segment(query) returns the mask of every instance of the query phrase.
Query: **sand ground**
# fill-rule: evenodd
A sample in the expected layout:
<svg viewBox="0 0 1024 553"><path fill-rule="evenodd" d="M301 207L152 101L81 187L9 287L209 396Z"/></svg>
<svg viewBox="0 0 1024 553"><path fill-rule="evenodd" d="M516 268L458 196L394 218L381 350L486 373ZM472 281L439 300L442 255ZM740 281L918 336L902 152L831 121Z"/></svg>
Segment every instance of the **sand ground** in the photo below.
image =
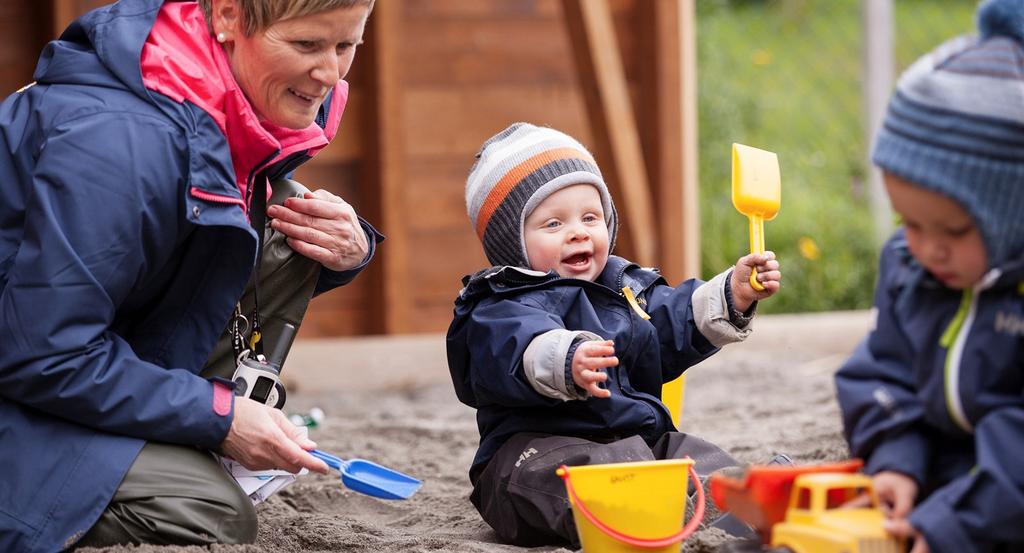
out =
<svg viewBox="0 0 1024 553"><path fill-rule="evenodd" d="M80 550L93 553L136 552L170 553L202 551L229 552L514 552L528 549L498 544L494 535L469 503L468 468L478 441L473 410L457 402L446 369L443 335L419 335L368 339L298 340L285 368L290 393L286 412L306 412L316 405L326 413L326 421L310 433L322 448L343 457L360 457L398 469L424 480L424 487L409 501L390 502L373 499L345 489L336 477L306 475L258 507L261 525L257 543L249 546L179 547L122 547ZM819 314L762 316L756 322L756 330L747 342L730 346L688 372L682 430L715 442L743 462L761 462L782 451L799 463L846 458L831 376L871 325L868 312L841 312ZM692 553L712 552L723 537L717 530L700 530L682 548ZM528 551L565 552L564 548L546 547Z"/></svg>

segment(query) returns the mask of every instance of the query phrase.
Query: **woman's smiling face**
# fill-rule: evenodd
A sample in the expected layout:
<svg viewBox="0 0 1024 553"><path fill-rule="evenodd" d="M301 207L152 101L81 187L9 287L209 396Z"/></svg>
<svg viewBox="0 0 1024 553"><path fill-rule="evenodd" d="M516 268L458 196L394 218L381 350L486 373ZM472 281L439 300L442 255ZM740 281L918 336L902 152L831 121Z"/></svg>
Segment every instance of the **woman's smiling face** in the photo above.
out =
<svg viewBox="0 0 1024 553"><path fill-rule="evenodd" d="M357 45L361 43L370 6L362 4L346 8L338 8L276 22L245 37L236 0L223 0L214 2L214 31L226 33L225 47L233 75L257 114L275 125L295 129L307 128L314 120L327 94L348 72L353 61Z"/></svg>

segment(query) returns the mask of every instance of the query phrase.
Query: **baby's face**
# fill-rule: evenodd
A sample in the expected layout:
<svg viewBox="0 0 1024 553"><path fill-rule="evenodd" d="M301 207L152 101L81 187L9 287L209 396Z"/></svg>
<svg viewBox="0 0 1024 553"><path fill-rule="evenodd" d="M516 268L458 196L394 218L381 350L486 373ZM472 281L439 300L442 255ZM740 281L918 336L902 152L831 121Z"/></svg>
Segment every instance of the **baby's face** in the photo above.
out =
<svg viewBox="0 0 1024 553"><path fill-rule="evenodd" d="M970 214L958 203L944 195L915 185L894 175L884 173L886 187L894 209L902 218L909 249L916 260L948 288L963 290L974 286L988 270L987 254L981 234Z"/></svg>
<svg viewBox="0 0 1024 553"><path fill-rule="evenodd" d="M524 221L524 240L529 263L532 269L542 271L555 270L560 276L594 281L600 274L607 262L609 253L609 235L600 195L597 189L589 184L575 184L562 189L545 198Z"/></svg>

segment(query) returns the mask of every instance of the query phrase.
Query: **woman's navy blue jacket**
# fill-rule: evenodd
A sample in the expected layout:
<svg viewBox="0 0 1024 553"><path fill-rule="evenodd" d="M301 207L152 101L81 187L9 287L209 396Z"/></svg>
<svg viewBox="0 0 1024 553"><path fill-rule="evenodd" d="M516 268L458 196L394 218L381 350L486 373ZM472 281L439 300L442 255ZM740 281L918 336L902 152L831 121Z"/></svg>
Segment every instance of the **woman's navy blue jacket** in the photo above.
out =
<svg viewBox="0 0 1024 553"><path fill-rule="evenodd" d="M612 255L596 282L560 277L553 272L541 276L512 267L496 268L468 277L455 305L454 319L447 334L448 363L457 395L462 402L476 409L481 442L469 474L479 473L498 448L512 435L519 432L537 432L603 441L641 435L651 446L663 433L674 430L669 411L660 401L662 383L676 379L684 370L718 351L696 328L690 298L701 281L692 279L673 289L659 274ZM566 401L543 396L533 389L523 373L523 354L533 338L554 329L585 330L613 341L620 365L606 369L611 397ZM645 320L629 306L621 290L628 285L651 320Z"/></svg>
<svg viewBox="0 0 1024 553"><path fill-rule="evenodd" d="M875 299L877 325L837 374L838 397L852 454L866 459L866 471L873 474L887 469L915 478L922 490L909 521L925 535L931 551L938 553L965 553L989 551L992 543L1014 544L1011 551L1024 551L1024 323L1024 261L1017 260L989 273L976 288L960 291L946 288L930 277L911 258L901 231L884 247Z"/></svg>
<svg viewBox="0 0 1024 553"><path fill-rule="evenodd" d="M214 448L222 442L232 421L231 393L198 375L252 273L257 239L243 210L229 143L214 118L195 103L146 89L140 68L140 55L163 4L162 0L125 0L84 15L44 49L34 76L36 83L12 95L0 105L0 326L0 551L49 552L72 546L98 519L146 440ZM318 291L350 281L361 267L341 274L322 270ZM290 171L307 157L300 153L267 173Z"/></svg>

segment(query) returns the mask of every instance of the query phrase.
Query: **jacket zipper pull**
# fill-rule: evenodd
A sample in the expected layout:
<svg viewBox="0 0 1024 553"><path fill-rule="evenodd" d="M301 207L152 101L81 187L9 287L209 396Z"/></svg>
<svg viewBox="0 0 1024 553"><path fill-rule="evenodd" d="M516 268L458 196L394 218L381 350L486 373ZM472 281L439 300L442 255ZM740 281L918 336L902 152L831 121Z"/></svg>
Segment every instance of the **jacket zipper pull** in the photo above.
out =
<svg viewBox="0 0 1024 553"><path fill-rule="evenodd" d="M622 288L622 292L627 302L634 311L644 320L649 320L650 316L641 308L631 288L627 286Z"/></svg>

